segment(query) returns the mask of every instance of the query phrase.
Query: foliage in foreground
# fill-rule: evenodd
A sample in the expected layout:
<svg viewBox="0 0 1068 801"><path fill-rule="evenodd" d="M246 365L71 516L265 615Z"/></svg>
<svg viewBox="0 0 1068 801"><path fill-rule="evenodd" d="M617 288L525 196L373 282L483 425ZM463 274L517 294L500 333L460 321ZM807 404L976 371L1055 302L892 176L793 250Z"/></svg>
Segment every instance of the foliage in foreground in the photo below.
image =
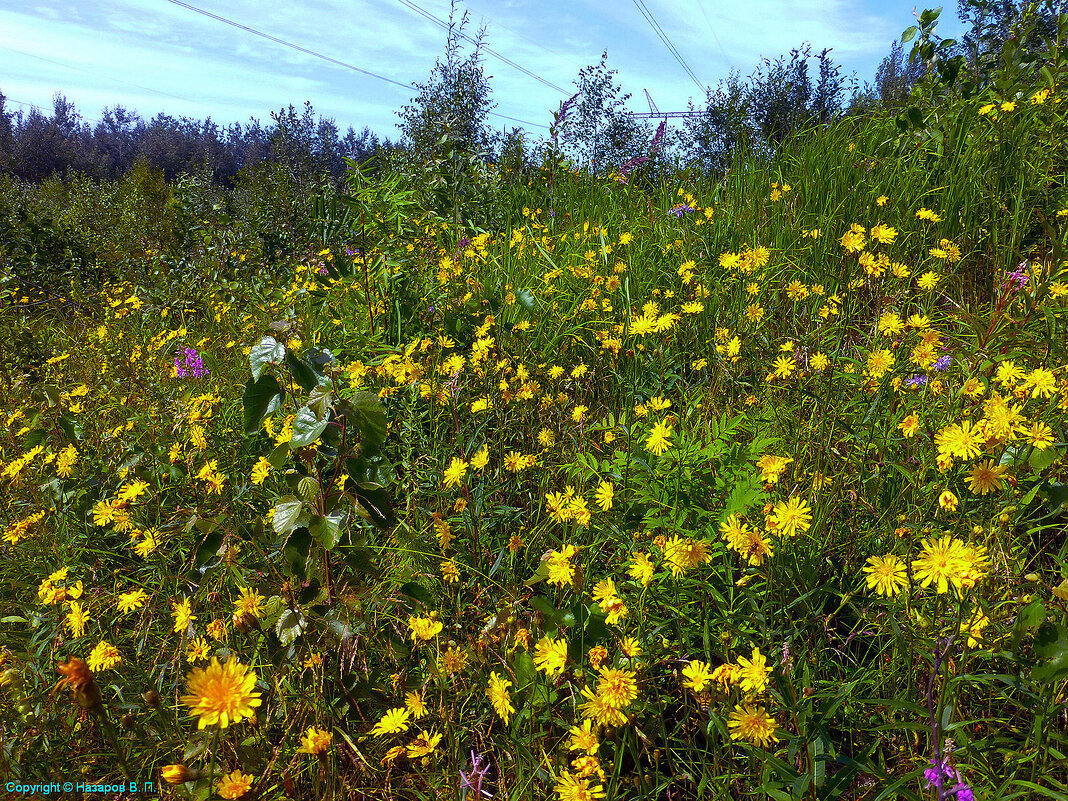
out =
<svg viewBox="0 0 1068 801"><path fill-rule="evenodd" d="M8 327L28 335L5 346L2 450L3 643L0 773L26 785L78 770L87 782L163 780L188 797L511 798L778 798L1065 797L1068 658L1065 432L1068 394L1065 251L1064 116L1054 85L966 103L939 141L940 160L889 158L882 128L837 126L716 184L675 182L645 193L624 183L557 174L500 192L500 230L470 231L410 209L401 190L358 193L352 213L325 221L323 242L292 263L291 282L158 287L117 282L67 308L71 319L42 315L29 288L14 289ZM1019 185L999 180L1021 156ZM259 265L262 253L235 250L232 258Z"/></svg>

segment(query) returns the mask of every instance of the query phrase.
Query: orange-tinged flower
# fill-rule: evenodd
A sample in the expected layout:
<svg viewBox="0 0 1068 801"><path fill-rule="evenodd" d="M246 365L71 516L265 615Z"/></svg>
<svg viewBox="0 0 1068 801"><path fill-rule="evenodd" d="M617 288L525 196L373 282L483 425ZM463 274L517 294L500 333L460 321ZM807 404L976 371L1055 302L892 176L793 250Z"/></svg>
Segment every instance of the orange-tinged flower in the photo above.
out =
<svg viewBox="0 0 1068 801"><path fill-rule="evenodd" d="M217 657L213 657L212 662L207 668L196 668L187 675L187 693L181 697L182 704L190 708L192 714L199 717L198 728L216 724L225 729L232 723L253 716L253 708L260 706L262 702L260 693L253 691L257 678L256 674L250 671L235 658L231 658L224 664L220 664Z"/></svg>

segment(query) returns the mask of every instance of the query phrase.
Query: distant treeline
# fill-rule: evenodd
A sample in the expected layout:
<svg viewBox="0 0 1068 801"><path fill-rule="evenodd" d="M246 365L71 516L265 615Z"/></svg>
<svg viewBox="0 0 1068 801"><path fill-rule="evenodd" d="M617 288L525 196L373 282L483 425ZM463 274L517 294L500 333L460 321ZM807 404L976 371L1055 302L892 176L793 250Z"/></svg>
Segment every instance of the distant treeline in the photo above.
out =
<svg viewBox="0 0 1068 801"><path fill-rule="evenodd" d="M208 118L204 120L158 114L149 121L119 105L104 109L99 122L87 122L68 98L56 93L51 116L32 106L28 111L13 109L0 90L0 172L34 183L73 171L101 180L119 178L140 162L161 170L169 182L184 173L209 173L216 184L233 185L242 169L273 161L306 167L311 173L343 176L346 157L362 161L374 155L380 147L392 148L390 141L381 141L366 126L359 134L350 126L343 135L332 119L318 117L309 102L300 112L292 105L271 115L271 124L264 125L258 119L222 126Z"/></svg>

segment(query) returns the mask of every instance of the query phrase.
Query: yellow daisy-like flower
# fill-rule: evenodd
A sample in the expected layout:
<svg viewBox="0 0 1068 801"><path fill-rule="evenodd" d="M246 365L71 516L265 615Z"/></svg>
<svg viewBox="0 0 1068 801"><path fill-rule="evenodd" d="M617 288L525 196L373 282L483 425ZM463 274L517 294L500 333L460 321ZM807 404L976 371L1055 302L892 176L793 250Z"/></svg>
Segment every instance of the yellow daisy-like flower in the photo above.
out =
<svg viewBox="0 0 1068 801"><path fill-rule="evenodd" d="M191 710L191 714L199 717L198 728L202 729L210 725L218 725L223 728L254 715L253 708L261 705L261 694L253 691L258 676L235 658L231 658L224 664L220 664L217 657L213 657L211 664L206 668L196 668L187 675L186 692L180 701Z"/></svg>
<svg viewBox="0 0 1068 801"><path fill-rule="evenodd" d="M662 455L671 445L670 437L673 435L673 428L664 421L659 421L653 426L645 444L646 450L658 456Z"/></svg>
<svg viewBox="0 0 1068 801"><path fill-rule="evenodd" d="M113 668L123 660L118 648L108 642L98 642L89 655L89 669L95 673Z"/></svg>
<svg viewBox="0 0 1068 801"><path fill-rule="evenodd" d="M712 674L709 670L707 663L700 660L692 660L682 671L684 679L683 685L698 692L702 692L712 681Z"/></svg>
<svg viewBox="0 0 1068 801"><path fill-rule="evenodd" d="M775 530L781 537L794 537L799 533L807 532L811 526L812 514L812 509L805 500L796 496L786 501L777 503L772 513Z"/></svg>
<svg viewBox="0 0 1068 801"><path fill-rule="evenodd" d="M254 781L254 777L235 769L231 773L224 775L216 785L216 790L220 797L226 799L238 799L245 795L251 788Z"/></svg>
<svg viewBox="0 0 1068 801"><path fill-rule="evenodd" d="M196 620L196 616L192 614L190 599L184 598L179 602L172 602L173 630L176 633L181 634L185 633L193 621Z"/></svg>
<svg viewBox="0 0 1068 801"><path fill-rule="evenodd" d="M728 725L731 730L731 740L744 740L754 745L766 748L780 739L774 734L776 727L775 720L769 716L764 708L748 705L737 705L730 715Z"/></svg>
<svg viewBox="0 0 1068 801"><path fill-rule="evenodd" d="M200 661L206 661L210 654L210 647L206 639L202 637L197 637L190 641L187 649L186 656L187 661L193 664Z"/></svg>
<svg viewBox="0 0 1068 801"><path fill-rule="evenodd" d="M449 466L444 473L443 485L445 489L456 486L459 486L465 475L468 467L468 463L458 457L453 457Z"/></svg>
<svg viewBox="0 0 1068 801"><path fill-rule="evenodd" d="M896 556L892 554L869 557L863 571L868 574L866 579L868 588L888 597L896 596L907 583L906 570L904 563Z"/></svg>
<svg viewBox="0 0 1068 801"><path fill-rule="evenodd" d="M664 548L665 559L674 577L676 577L709 560L711 556L708 551L708 544L702 540L694 540L687 538L675 536L668 540Z"/></svg>
<svg viewBox="0 0 1068 801"><path fill-rule="evenodd" d="M594 754L598 751L599 743L596 732L593 726L593 721L587 718L581 724L573 726L569 731L569 750L574 751L584 751L589 754Z"/></svg>
<svg viewBox="0 0 1068 801"><path fill-rule="evenodd" d="M69 629L74 637L81 637L84 633L88 617L80 602L76 601L71 601L69 605L69 610L66 618L66 622Z"/></svg>
<svg viewBox="0 0 1068 801"><path fill-rule="evenodd" d="M410 616L408 622L413 642L428 641L432 639L443 630L443 624L433 615L426 617Z"/></svg>
<svg viewBox="0 0 1068 801"><path fill-rule="evenodd" d="M899 430L903 433L906 438L913 438L920 428L920 421L917 413L912 413L904 418L898 426Z"/></svg>
<svg viewBox="0 0 1068 801"><path fill-rule="evenodd" d="M405 731L410 727L408 722L410 714L408 710L404 708L394 708L387 711L369 732L374 736L381 736Z"/></svg>
<svg viewBox="0 0 1068 801"><path fill-rule="evenodd" d="M321 755L326 753L330 746L332 739L332 733L327 731L318 729L313 725L307 729L305 736L301 740L301 746L296 753L303 753L313 755Z"/></svg>
<svg viewBox="0 0 1068 801"><path fill-rule="evenodd" d="M511 682L494 671L491 675L487 688L487 695L496 712L507 725L510 714L515 712L508 689L512 686Z"/></svg>
<svg viewBox="0 0 1068 801"><path fill-rule="evenodd" d="M601 784L592 784L590 778L570 773L563 773L554 787L554 792L558 795L559 801L596 801L605 798L605 793Z"/></svg>
<svg viewBox="0 0 1068 801"><path fill-rule="evenodd" d="M737 662L740 669L739 678L739 683L743 691L747 694L761 694L766 687L771 670L767 665L766 656L761 653L758 647L754 647L750 659L739 657Z"/></svg>
<svg viewBox="0 0 1068 801"><path fill-rule="evenodd" d="M1002 477L1008 468L1001 465L995 465L989 459L984 462L977 463L973 467L967 482L971 491L981 495L985 495L992 491L1000 490L1002 486Z"/></svg>
<svg viewBox="0 0 1068 801"><path fill-rule="evenodd" d="M126 593L120 594L117 605L119 612L125 614L138 609L143 606L145 600L148 596L144 590L139 589Z"/></svg>
<svg viewBox="0 0 1068 801"><path fill-rule="evenodd" d="M258 619L263 616L265 598L252 588L246 587L239 587L239 597L233 602L235 618L246 614Z"/></svg>
<svg viewBox="0 0 1068 801"><path fill-rule="evenodd" d="M913 574L924 588L933 583L938 594L946 593L950 584L959 588L962 583L962 574L968 566L964 545L961 541L947 535L940 539L930 538L923 542L923 549L919 557L912 562Z"/></svg>
<svg viewBox="0 0 1068 801"><path fill-rule="evenodd" d="M442 734L438 733L429 733L423 730L406 748L408 758L412 759L416 759L428 756L436 749L442 738Z"/></svg>
<svg viewBox="0 0 1068 801"><path fill-rule="evenodd" d="M567 658L567 641L562 639L558 640L550 637L543 637L537 644L535 648L534 663L537 669L545 672L548 676L553 677L560 675L566 666Z"/></svg>
<svg viewBox="0 0 1068 801"><path fill-rule="evenodd" d="M608 481L601 481L598 486L595 493L595 501L602 511L608 511L613 507L614 491L614 487L612 483Z"/></svg>
<svg viewBox="0 0 1068 801"><path fill-rule="evenodd" d="M633 555L631 566L628 569L628 573L632 578L646 586L652 581L655 572L655 568L648 555L643 552L638 552Z"/></svg>
<svg viewBox="0 0 1068 801"><path fill-rule="evenodd" d="M272 466L269 460L265 457L260 457L255 464L251 473L251 480L253 484L259 485L263 483L269 474Z"/></svg>

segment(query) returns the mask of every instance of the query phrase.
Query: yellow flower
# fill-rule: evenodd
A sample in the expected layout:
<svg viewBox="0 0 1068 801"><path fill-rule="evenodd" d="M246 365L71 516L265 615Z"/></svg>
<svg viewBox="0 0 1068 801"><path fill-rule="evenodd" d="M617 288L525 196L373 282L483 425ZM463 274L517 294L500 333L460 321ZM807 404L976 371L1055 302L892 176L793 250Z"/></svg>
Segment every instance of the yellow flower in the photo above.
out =
<svg viewBox="0 0 1068 801"><path fill-rule="evenodd" d="M245 795L251 788L254 781L254 777L235 769L231 773L224 775L216 785L216 790L221 798L228 799L238 799Z"/></svg>
<svg viewBox="0 0 1068 801"><path fill-rule="evenodd" d="M958 505L959 501L956 495L949 490L945 490L940 495L938 501L941 508L947 511L955 511Z"/></svg>
<svg viewBox="0 0 1068 801"><path fill-rule="evenodd" d="M262 484L271 471L271 462L265 457L260 457L255 464L252 470L251 477L252 483L258 485Z"/></svg>
<svg viewBox="0 0 1068 801"><path fill-rule="evenodd" d="M429 617L424 617L410 616L408 620L411 635L414 642L425 641L429 641L442 631L443 627L442 622L436 620L436 612Z"/></svg>
<svg viewBox="0 0 1068 801"><path fill-rule="evenodd" d="M984 462L977 463L973 467L967 482L971 491L983 495L996 490L1000 490L1002 485L1002 477L1007 470L1005 466L993 464L989 459Z"/></svg>
<svg viewBox="0 0 1068 801"><path fill-rule="evenodd" d="M692 689L698 692L702 692L712 681L712 675L708 668L708 664L700 660L692 660L682 671L684 678L684 686Z"/></svg>
<svg viewBox="0 0 1068 801"><path fill-rule="evenodd" d="M123 660L118 648L106 641L101 641L94 647L89 656L89 669L95 673L112 668Z"/></svg>
<svg viewBox="0 0 1068 801"><path fill-rule="evenodd" d="M185 633L193 621L196 620L196 616L192 614L191 607L191 602L189 598L184 598L179 602L172 602L172 614L174 622L173 631L179 634Z"/></svg>
<svg viewBox="0 0 1068 801"><path fill-rule="evenodd" d="M239 598L233 602L235 620L239 617L246 614L258 619L263 615L264 609L263 605L266 599L253 588L245 587L239 587Z"/></svg>
<svg viewBox="0 0 1068 801"><path fill-rule="evenodd" d="M730 715L728 725L732 731L730 735L732 740L744 740L754 745L766 748L771 744L780 740L775 734L776 725L774 718L770 717L764 708L748 705L737 705Z"/></svg>
<svg viewBox="0 0 1068 801"><path fill-rule="evenodd" d="M381 736L406 731L409 727L408 719L410 714L408 710L404 708L394 708L387 711L371 730L372 736Z"/></svg>
<svg viewBox="0 0 1068 801"><path fill-rule="evenodd" d="M906 438L911 438L920 430L920 423L918 415L914 412L904 418L898 426Z"/></svg>
<svg viewBox="0 0 1068 801"><path fill-rule="evenodd" d="M468 463L458 457L453 457L449 466L445 471L444 476L443 485L445 489L455 486L459 486L466 473Z"/></svg>
<svg viewBox="0 0 1068 801"><path fill-rule="evenodd" d="M863 568L864 572L869 574L866 579L868 588L889 597L896 596L907 583L905 564L893 554L869 557L867 566Z"/></svg>
<svg viewBox="0 0 1068 801"><path fill-rule="evenodd" d="M314 726L310 726L301 741L301 746L297 752L313 755L321 755L326 753L330 746L333 734L324 730L319 730Z"/></svg>
<svg viewBox="0 0 1068 801"><path fill-rule="evenodd" d="M487 695L496 712L507 725L510 714L515 712L508 689L512 683L494 671L491 675L487 688Z"/></svg>
<svg viewBox="0 0 1068 801"><path fill-rule="evenodd" d="M644 586L647 586L652 581L655 570L654 566L646 553L642 552L636 552L633 557L632 562L628 570L630 576Z"/></svg>
<svg viewBox="0 0 1068 801"><path fill-rule="evenodd" d="M534 663L537 669L545 672L548 676L553 677L560 675L566 666L567 658L567 643L564 639L557 640L550 637L543 637L537 644L535 648Z"/></svg>
<svg viewBox="0 0 1068 801"><path fill-rule="evenodd" d="M66 619L67 625L74 637L81 637L84 633L85 627L87 620L87 615L84 609L78 601L71 601L69 605L69 610Z"/></svg>
<svg viewBox="0 0 1068 801"><path fill-rule="evenodd" d="M923 549L919 557L912 562L913 574L924 588L933 583L938 594L947 593L950 583L959 588L962 583L962 574L967 566L964 546L961 541L947 535L939 539L929 538L923 542Z"/></svg>
<svg viewBox="0 0 1068 801"><path fill-rule="evenodd" d="M407 746L407 756L411 759L416 759L428 756L436 749L442 738L441 733L429 733L424 730Z"/></svg>
<svg viewBox="0 0 1068 801"><path fill-rule="evenodd" d="M187 675L186 693L180 701L191 710L191 714L199 717L198 728L202 729L210 725L218 725L225 729L232 723L253 716L253 708L261 705L261 694L253 691L257 679L257 675L232 656L224 665L220 665L217 657L213 657L211 664L206 668L196 668Z"/></svg>
<svg viewBox="0 0 1068 801"><path fill-rule="evenodd" d="M739 675L739 683L743 691L747 694L761 694L766 687L771 670L767 665L766 656L761 653L758 647L754 647L750 659L739 657L737 661L740 670Z"/></svg>
<svg viewBox="0 0 1068 801"><path fill-rule="evenodd" d="M775 530L781 537L793 537L800 533L808 531L811 526L812 514L811 508L805 500L796 496L786 501L777 503L772 513Z"/></svg>
<svg viewBox="0 0 1068 801"><path fill-rule="evenodd" d="M694 540L687 538L674 536L666 542L664 549L665 559L672 573L676 577L710 559L707 543L701 540Z"/></svg>
<svg viewBox="0 0 1068 801"><path fill-rule="evenodd" d="M664 421L658 421L653 427L645 444L646 450L660 457L672 445L670 438L673 434L673 428Z"/></svg>
<svg viewBox="0 0 1068 801"><path fill-rule="evenodd" d="M608 511L612 508L614 495L614 488L612 483L608 481L601 481L598 486L595 492L595 501L600 508L604 511Z"/></svg>

